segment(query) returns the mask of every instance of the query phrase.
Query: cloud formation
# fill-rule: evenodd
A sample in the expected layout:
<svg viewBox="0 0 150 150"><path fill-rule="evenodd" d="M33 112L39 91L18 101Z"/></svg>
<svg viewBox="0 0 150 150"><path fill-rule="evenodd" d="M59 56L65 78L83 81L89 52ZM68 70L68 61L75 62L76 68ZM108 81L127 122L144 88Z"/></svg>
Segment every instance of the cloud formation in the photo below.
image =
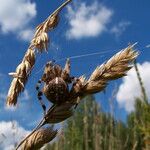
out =
<svg viewBox="0 0 150 150"><path fill-rule="evenodd" d="M15 121L9 122L1 121L0 124L0 149L5 150L10 150L14 149L17 143L28 134L31 132L26 130L18 124L19 123Z"/></svg>
<svg viewBox="0 0 150 150"><path fill-rule="evenodd" d="M117 94L117 101L122 108L126 108L124 109L128 112L130 112L134 110L135 98L141 96L141 92L138 79L134 68L128 72L127 76L123 78L123 81L119 88L119 90ZM144 85L145 88L147 93L148 97L150 97L150 82L149 78L150 72L150 62L145 62L142 64L138 64L138 68L140 72Z"/></svg>
<svg viewBox="0 0 150 150"><path fill-rule="evenodd" d="M32 19L36 16L36 7L35 3L31 3L31 1L29 0L0 0L0 28L2 32L2 33L6 34L10 32L13 33L17 34L18 36L24 40L29 40L29 39L32 35L32 30L30 27L30 23Z"/></svg>
<svg viewBox="0 0 150 150"><path fill-rule="evenodd" d="M67 32L66 35L68 39L79 39L89 37L95 37L101 34L106 28L106 26L109 22L113 13L112 10L109 9L103 5L102 6L99 2L95 2L91 5L87 5L83 2L79 4L75 8L69 7L68 8L67 17L69 21L69 25L70 27Z"/></svg>
<svg viewBox="0 0 150 150"><path fill-rule="evenodd" d="M30 29L32 28L28 29L25 29L21 31L20 32L18 35L21 39L27 41L32 39L34 34L34 29Z"/></svg>
<svg viewBox="0 0 150 150"><path fill-rule="evenodd" d="M113 26L110 31L112 33L117 37L120 37L122 34L131 23L128 21L122 21L118 23L118 24Z"/></svg>

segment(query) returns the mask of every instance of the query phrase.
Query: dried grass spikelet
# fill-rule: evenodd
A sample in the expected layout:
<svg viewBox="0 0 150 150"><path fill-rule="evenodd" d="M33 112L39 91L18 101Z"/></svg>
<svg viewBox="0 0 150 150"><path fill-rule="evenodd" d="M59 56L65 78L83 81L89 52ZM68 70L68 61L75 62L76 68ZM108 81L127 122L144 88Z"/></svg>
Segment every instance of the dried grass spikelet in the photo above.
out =
<svg viewBox="0 0 150 150"><path fill-rule="evenodd" d="M20 63L16 69L16 72L9 73L9 75L10 75L14 78L11 84L10 88L8 92L7 101L7 105L15 105L17 102L17 98L20 92L22 92L24 89L24 87L27 81L28 77L29 76L32 69L35 63L35 51L32 49L28 49L28 50L24 57L22 62Z"/></svg>
<svg viewBox="0 0 150 150"><path fill-rule="evenodd" d="M64 103L64 104L57 106L57 105L52 108L52 110L50 107L50 111L49 109L45 117L45 123L49 123L53 124L55 123L59 123L65 120L73 115L73 111L72 108L73 104L71 103Z"/></svg>
<svg viewBox="0 0 150 150"><path fill-rule="evenodd" d="M58 25L59 21L59 13L62 9L64 7L70 2L71 2L71 0L67 0L57 9L42 23L38 26L37 26L35 34L33 40L31 41L31 45L38 49L40 51L38 52L43 52L43 50L47 51L49 41L48 32L49 31L53 29Z"/></svg>
<svg viewBox="0 0 150 150"><path fill-rule="evenodd" d="M108 82L108 81L117 79L122 77L126 75L127 71L131 69L132 67L130 64L135 60L138 55L138 52L134 51L133 48L135 44L133 45L131 45L119 52L111 58L105 63L100 66L98 66L92 74L87 82L85 87L84 88L85 93L89 94L91 93L95 93L100 91L104 89L106 86Z"/></svg>
<svg viewBox="0 0 150 150"><path fill-rule="evenodd" d="M35 63L35 51L36 47L39 51L39 52L43 52L43 49L47 50L49 38L48 40L48 34L47 32L57 26L58 22L58 14L62 9L65 6L70 2L71 2L71 0L67 0L58 8L42 23L37 27L34 37L22 61L18 66L16 69L16 72L8 73L14 78L12 81L8 92L7 99L6 101L7 105L16 105L18 96L24 89L25 85L30 74Z"/></svg>
<svg viewBox="0 0 150 150"><path fill-rule="evenodd" d="M53 130L53 128L51 127L47 127L49 128L43 128L39 129L35 132L28 138L24 141L20 148L20 150L37 150L42 147L47 143L48 143L53 140L56 136L57 134L57 130Z"/></svg>
<svg viewBox="0 0 150 150"><path fill-rule="evenodd" d="M43 50L47 51L48 47L49 37L48 39L48 34L46 32L42 32L39 36L33 38L33 41L32 39L31 44L35 46L39 51L39 52L43 52Z"/></svg>

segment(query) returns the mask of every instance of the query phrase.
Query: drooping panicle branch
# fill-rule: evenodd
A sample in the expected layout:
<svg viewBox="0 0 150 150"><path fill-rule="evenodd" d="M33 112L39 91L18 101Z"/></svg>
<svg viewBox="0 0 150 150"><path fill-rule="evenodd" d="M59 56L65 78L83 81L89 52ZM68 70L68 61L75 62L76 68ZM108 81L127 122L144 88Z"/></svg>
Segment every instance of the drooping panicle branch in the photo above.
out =
<svg viewBox="0 0 150 150"><path fill-rule="evenodd" d="M36 49L40 52L47 51L48 47L49 39L48 35L48 31L50 31L56 27L59 21L59 12L72 0L67 0L58 8L42 23L36 28L36 31L28 49L21 63L17 67L15 72L9 73L14 79L12 81L8 92L7 99L7 105L16 105L17 101L18 95L23 91L29 76L31 72L33 67L34 67L36 55L35 56Z"/></svg>

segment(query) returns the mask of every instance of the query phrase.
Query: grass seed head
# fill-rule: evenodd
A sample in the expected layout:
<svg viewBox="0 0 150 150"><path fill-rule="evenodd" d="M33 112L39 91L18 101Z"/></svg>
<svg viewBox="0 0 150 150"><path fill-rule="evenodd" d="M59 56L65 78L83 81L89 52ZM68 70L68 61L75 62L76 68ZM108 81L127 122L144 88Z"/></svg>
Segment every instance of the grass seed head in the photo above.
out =
<svg viewBox="0 0 150 150"><path fill-rule="evenodd" d="M67 0L50 15L44 22L37 26L36 31L34 35L34 37L31 41L30 45L22 61L15 70L17 71L9 74L14 78L11 83L8 93L6 102L8 106L9 105L16 105L19 94L23 91L28 78L35 63L35 49L38 49L39 52L47 51L48 49L48 45L49 41L48 32L57 26L59 21L59 13L67 4L71 2L71 0Z"/></svg>
<svg viewBox="0 0 150 150"><path fill-rule="evenodd" d="M36 150L42 147L46 144L53 140L56 136L57 134L57 130L53 130L53 128L52 127L48 127L46 128L42 128L38 130L34 133L28 138L26 139L22 145L21 144L20 150Z"/></svg>
<svg viewBox="0 0 150 150"><path fill-rule="evenodd" d="M35 61L35 51L31 49L28 49L28 50L24 57L22 62L20 63L16 69L16 72L12 73L9 74L14 77L14 78L11 84L10 88L8 92L7 101L7 105L16 105L18 96L24 89L26 83L29 75L30 75L30 73L34 65Z"/></svg>
<svg viewBox="0 0 150 150"><path fill-rule="evenodd" d="M112 57L106 62L100 66L97 67L92 74L87 82L86 86L84 88L85 92L90 94L91 93L95 93L104 89L106 86L108 82L108 81L117 79L122 77L126 75L127 71L131 69L132 67L132 65L131 65L138 55L138 52L134 51L133 49L133 45L131 45L119 52L115 55Z"/></svg>

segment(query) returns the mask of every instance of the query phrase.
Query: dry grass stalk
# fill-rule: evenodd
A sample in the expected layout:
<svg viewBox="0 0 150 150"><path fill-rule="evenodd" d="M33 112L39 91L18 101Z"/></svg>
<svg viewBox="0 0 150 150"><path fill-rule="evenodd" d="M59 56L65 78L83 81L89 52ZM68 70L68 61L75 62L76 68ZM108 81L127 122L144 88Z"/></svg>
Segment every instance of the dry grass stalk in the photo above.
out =
<svg viewBox="0 0 150 150"><path fill-rule="evenodd" d="M43 52L45 50L47 51L49 39L48 36L48 31L49 31L56 27L58 23L58 15L62 8L68 4L72 0L67 0L57 9L42 23L36 28L36 31L33 40L32 40L28 49L22 61L18 66L16 69L16 72L10 73L8 74L10 75L14 78L11 83L8 93L7 100L7 105L16 105L18 96L24 89L24 87L35 63L35 49L38 49L39 52Z"/></svg>
<svg viewBox="0 0 150 150"><path fill-rule="evenodd" d="M143 99L146 104L148 104L148 98L146 92L146 88L145 90L144 84L142 80L142 78L140 74L140 72L137 65L136 60L134 62L134 66L137 76L140 86Z"/></svg>
<svg viewBox="0 0 150 150"><path fill-rule="evenodd" d="M57 130L53 130L53 128L51 127L47 127L49 128L43 128L38 130L32 134L29 138L24 141L20 148L20 150L36 150L42 147L47 143L48 143L53 140L56 136L57 134Z"/></svg>
<svg viewBox="0 0 150 150"><path fill-rule="evenodd" d="M122 77L126 75L127 71L131 69L132 67L130 64L133 62L138 55L138 52L134 51L133 48L135 44L133 45L131 45L119 52L111 58L105 63L100 66L97 67L88 80L86 84L84 83L85 84L84 89L85 94L90 94L102 91L106 86L108 82L108 81L117 79Z"/></svg>
<svg viewBox="0 0 150 150"><path fill-rule="evenodd" d="M30 143L30 139L32 139L31 137L36 134L36 132L40 130L40 127L41 129L44 125L48 124L52 124L59 123L65 120L73 115L73 110L72 108L73 104L71 103L66 103L58 106L56 105L57 106L54 105L48 110L46 114L43 118L39 123L35 129L20 142L16 149L16 150L20 147L25 147L21 145L24 145L26 143ZM55 138L54 136L53 138ZM40 139L40 136L39 137ZM42 137L41 138L42 140Z"/></svg>

